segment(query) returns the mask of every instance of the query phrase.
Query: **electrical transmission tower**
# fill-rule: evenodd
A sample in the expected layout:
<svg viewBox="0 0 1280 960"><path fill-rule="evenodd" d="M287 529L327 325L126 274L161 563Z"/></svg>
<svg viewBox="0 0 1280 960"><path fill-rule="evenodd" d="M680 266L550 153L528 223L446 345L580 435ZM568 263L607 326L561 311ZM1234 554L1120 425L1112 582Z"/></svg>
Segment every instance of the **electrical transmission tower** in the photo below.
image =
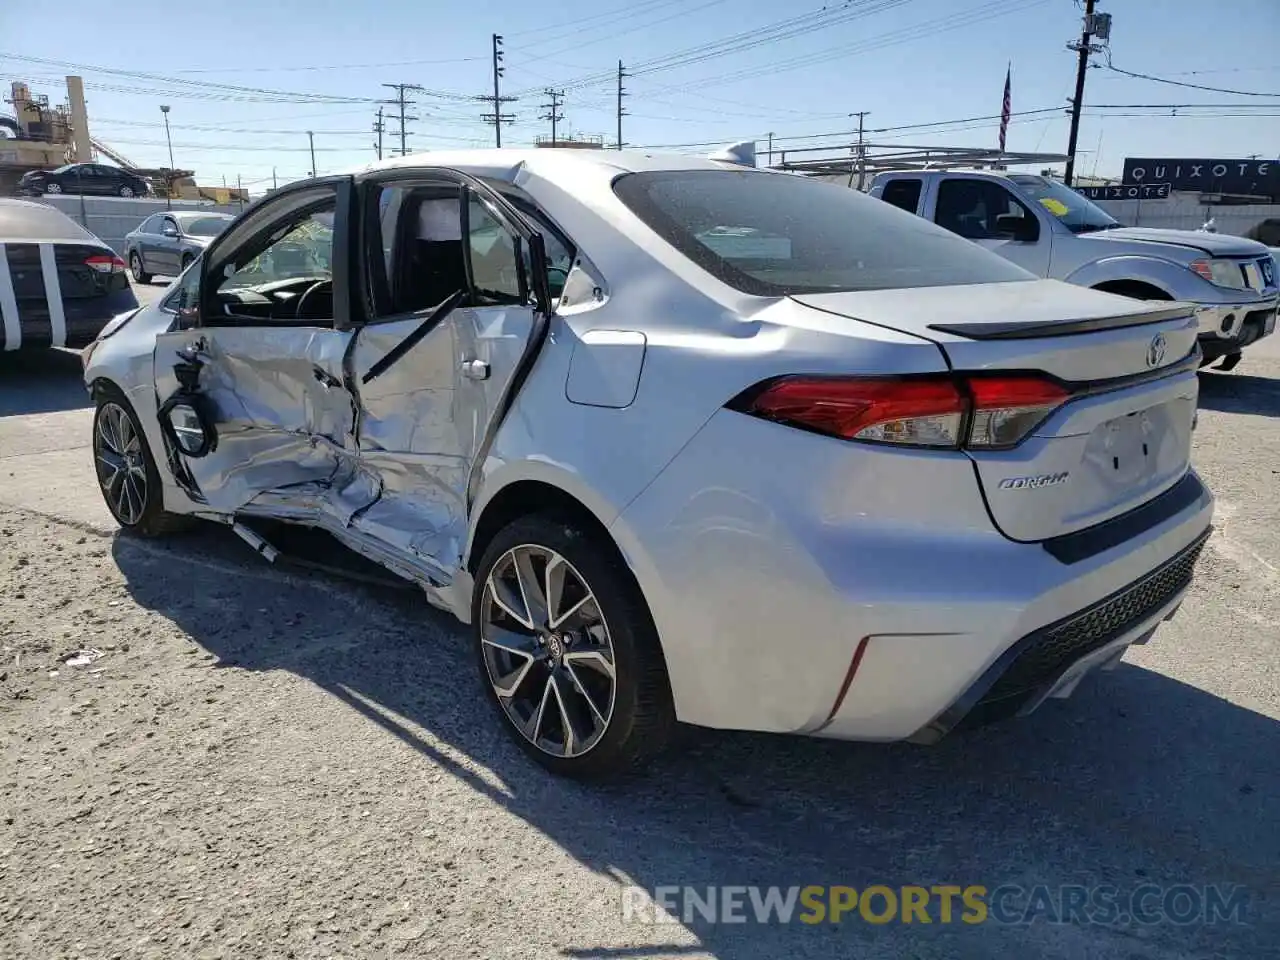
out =
<svg viewBox="0 0 1280 960"><path fill-rule="evenodd" d="M496 147L502 147L502 125L513 123L516 118L514 114L506 114L502 112L502 104L518 101L516 97L503 97L500 93L500 81L506 70L501 64L504 58L502 50L503 36L496 34L492 34L493 95L481 95L475 99L488 102L492 105L492 113L484 114L480 118L485 122L495 126Z"/></svg>
<svg viewBox="0 0 1280 960"><path fill-rule="evenodd" d="M558 145L557 131L558 122L564 119L564 115L560 112L560 108L563 104L564 91L559 91L549 88L544 91L550 102L541 104L541 108L546 109L547 113L540 115L539 119L549 120L551 125L551 146L554 147Z"/></svg>
<svg viewBox="0 0 1280 960"><path fill-rule="evenodd" d="M383 86L396 91L397 95L395 99L384 102L397 107L398 111L398 133L400 142L399 155L404 156L407 152L406 139L409 132L407 123L420 118L406 114L406 107L413 105L416 101L406 98L406 92L411 91L422 91L423 87L413 84L396 84L384 83Z"/></svg>
<svg viewBox="0 0 1280 960"><path fill-rule="evenodd" d="M621 151L624 145L622 130L622 119L626 112L623 106L623 98L628 95L623 84L624 79L627 75L624 69L623 62L619 59L617 70L616 120L617 126L616 149Z"/></svg>

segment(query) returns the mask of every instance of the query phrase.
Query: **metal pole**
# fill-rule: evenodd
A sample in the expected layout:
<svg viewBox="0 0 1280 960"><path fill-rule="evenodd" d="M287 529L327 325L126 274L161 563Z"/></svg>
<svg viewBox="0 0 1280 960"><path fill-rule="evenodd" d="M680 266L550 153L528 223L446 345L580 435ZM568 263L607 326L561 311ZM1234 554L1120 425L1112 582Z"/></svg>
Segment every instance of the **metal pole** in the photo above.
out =
<svg viewBox="0 0 1280 960"><path fill-rule="evenodd" d="M623 85L623 80L626 75L624 69L623 62L619 59L617 71L617 95L616 116L617 128L616 149L622 150L623 146L622 121L624 114L622 103L625 93Z"/></svg>
<svg viewBox="0 0 1280 960"><path fill-rule="evenodd" d="M307 131L309 142L311 165L310 177L314 177L317 175L314 151L314 136L312 131Z"/></svg>
<svg viewBox="0 0 1280 960"><path fill-rule="evenodd" d="M1086 74L1090 52L1091 31L1096 0L1086 0L1083 31L1078 48L1078 63L1074 97L1072 101L1068 149L1064 175L1064 185L1071 187L1073 180L1081 111L1082 107Z"/></svg>
<svg viewBox="0 0 1280 960"><path fill-rule="evenodd" d="M849 115L858 117L857 169L858 181L857 190L862 191L865 185L865 158L864 135L864 118L870 111L861 111ZM852 186L852 174L849 181Z"/></svg>
<svg viewBox="0 0 1280 960"><path fill-rule="evenodd" d="M244 207L243 194L240 173L237 176L237 197L240 209L242 212Z"/></svg>
<svg viewBox="0 0 1280 960"><path fill-rule="evenodd" d="M169 120L169 113L170 109L169 105L161 105L160 107L164 120L170 165L169 172L169 176L166 185L166 209L171 209L171 199L175 175L172 144L171 140Z"/></svg>
<svg viewBox="0 0 1280 960"><path fill-rule="evenodd" d="M502 144L501 135L501 126L502 120L501 109L502 103L500 95L500 83L501 69L499 65L501 57L500 48L502 40L501 36L495 33L492 37L493 100L494 104L494 119L496 147L501 148Z"/></svg>
<svg viewBox="0 0 1280 960"><path fill-rule="evenodd" d="M276 169L273 165L273 172L272 176L273 186L272 188L273 192L277 189L277 178Z"/></svg>
<svg viewBox="0 0 1280 960"><path fill-rule="evenodd" d="M773 146L772 148L774 133L769 131L768 136L767 163L768 168L772 166Z"/></svg>

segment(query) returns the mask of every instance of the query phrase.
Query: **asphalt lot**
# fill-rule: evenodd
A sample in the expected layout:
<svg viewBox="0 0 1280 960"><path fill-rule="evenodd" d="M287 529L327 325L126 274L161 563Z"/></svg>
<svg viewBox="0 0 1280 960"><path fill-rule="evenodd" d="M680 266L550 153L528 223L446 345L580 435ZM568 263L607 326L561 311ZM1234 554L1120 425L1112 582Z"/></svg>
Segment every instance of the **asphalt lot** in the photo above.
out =
<svg viewBox="0 0 1280 960"><path fill-rule="evenodd" d="M0 364L0 957L647 957L1182 958L1275 956L1280 934L1280 335L1252 349L1234 373L1204 373L1195 462L1218 497L1217 527L1181 613L1112 673L1089 678L1070 701L1052 703L1030 718L920 748L691 731L685 749L638 782L601 790L549 779L504 739L481 698L468 646L457 627L413 594L265 564L234 538L209 528L159 544L118 537L94 485L87 443L91 411L70 354ZM868 923L854 914L840 924L648 924L622 917L623 885L926 885L1113 886L1123 893L1180 886L1246 890L1244 923L1053 922L1042 908L1033 923ZM89 647L102 655L82 668L62 662L64 654Z"/></svg>

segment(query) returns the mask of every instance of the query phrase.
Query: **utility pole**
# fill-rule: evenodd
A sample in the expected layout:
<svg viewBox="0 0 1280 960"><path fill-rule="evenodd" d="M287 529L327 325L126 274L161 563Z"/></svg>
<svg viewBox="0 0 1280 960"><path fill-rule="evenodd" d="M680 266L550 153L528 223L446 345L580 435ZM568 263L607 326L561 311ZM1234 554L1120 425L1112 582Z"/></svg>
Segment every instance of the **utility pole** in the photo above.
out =
<svg viewBox="0 0 1280 960"><path fill-rule="evenodd" d="M558 146L557 129L557 123L565 117L558 111L563 102L564 92L548 88L544 92L551 102L540 105L549 111L538 118L549 120L551 124L551 147Z"/></svg>
<svg viewBox="0 0 1280 960"><path fill-rule="evenodd" d="M273 165L273 170L272 179L273 185L272 189L274 193L278 189L276 169Z"/></svg>
<svg viewBox="0 0 1280 960"><path fill-rule="evenodd" d="M373 131L378 136L374 146L378 160L383 160L383 138L385 127L383 118L384 110L380 105L377 115L377 119L374 123L373 127Z"/></svg>
<svg viewBox="0 0 1280 960"><path fill-rule="evenodd" d="M767 134L768 138L767 161L766 166L771 168L772 164L773 146L772 147L774 134L772 131Z"/></svg>
<svg viewBox="0 0 1280 960"><path fill-rule="evenodd" d="M619 59L617 70L617 97L616 116L617 128L616 149L620 151L624 145L622 130L622 119L626 112L623 106L623 99L627 94L623 85L624 79L627 75L624 69L623 62Z"/></svg>
<svg viewBox="0 0 1280 960"><path fill-rule="evenodd" d="M307 131L309 142L311 165L311 170L309 175L312 177L316 177L316 168L314 146L314 136L312 131Z"/></svg>
<svg viewBox="0 0 1280 960"><path fill-rule="evenodd" d="M858 183L857 188L860 192L864 189L865 181L865 157L864 134L864 119L871 111L861 111L849 114L850 118L854 116L858 117L857 167Z"/></svg>
<svg viewBox="0 0 1280 960"><path fill-rule="evenodd" d="M169 122L170 105L161 105L160 108L163 115L168 149L170 166L166 184L166 209L171 209L171 199L176 176L174 165L172 145Z"/></svg>
<svg viewBox="0 0 1280 960"><path fill-rule="evenodd" d="M501 64L504 58L502 50L503 37L495 33L492 37L493 92L491 96L487 95L477 97L478 100L490 102L493 108L492 114L482 114L481 121L494 124L496 145L499 149L502 145L501 128L504 123L513 123L516 115L502 113L502 104L517 101L516 97L503 97L500 92L500 81L506 70Z"/></svg>
<svg viewBox="0 0 1280 960"><path fill-rule="evenodd" d="M1078 52L1077 72L1074 95L1071 102L1069 140L1063 183L1068 187L1072 185L1075 165L1080 119L1083 101L1086 74L1089 64L1089 56L1092 51L1090 42L1094 31L1094 20L1095 0L1085 0L1085 8L1082 34L1079 43L1069 45L1069 49L1074 49Z"/></svg>
<svg viewBox="0 0 1280 960"><path fill-rule="evenodd" d="M422 86L411 84L400 84L384 83L383 86L396 91L396 99L386 102L398 107L399 138L400 142L399 155L404 156L407 152L407 122L419 119L418 117L406 114L406 107L417 102L406 98L406 91L419 91L423 90Z"/></svg>

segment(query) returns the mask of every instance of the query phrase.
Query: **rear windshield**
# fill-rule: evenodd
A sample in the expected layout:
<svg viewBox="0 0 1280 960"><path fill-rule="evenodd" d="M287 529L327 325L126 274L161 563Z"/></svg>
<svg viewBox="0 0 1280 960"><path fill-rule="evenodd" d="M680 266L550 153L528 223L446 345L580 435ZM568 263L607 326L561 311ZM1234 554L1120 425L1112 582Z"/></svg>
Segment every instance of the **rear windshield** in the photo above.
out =
<svg viewBox="0 0 1280 960"><path fill-rule="evenodd" d="M63 241L99 244L99 239L54 207L34 202L0 199L0 241Z"/></svg>
<svg viewBox="0 0 1280 960"><path fill-rule="evenodd" d="M214 237L221 233L232 221L226 218L216 217L203 217L183 220L184 232L189 235L199 237Z"/></svg>
<svg viewBox="0 0 1280 960"><path fill-rule="evenodd" d="M648 225L682 253L721 280L746 293L764 296L971 284L1035 279L1032 275L995 254L925 220L854 190L801 177L746 170L688 170L624 174L613 185L618 198Z"/></svg>

